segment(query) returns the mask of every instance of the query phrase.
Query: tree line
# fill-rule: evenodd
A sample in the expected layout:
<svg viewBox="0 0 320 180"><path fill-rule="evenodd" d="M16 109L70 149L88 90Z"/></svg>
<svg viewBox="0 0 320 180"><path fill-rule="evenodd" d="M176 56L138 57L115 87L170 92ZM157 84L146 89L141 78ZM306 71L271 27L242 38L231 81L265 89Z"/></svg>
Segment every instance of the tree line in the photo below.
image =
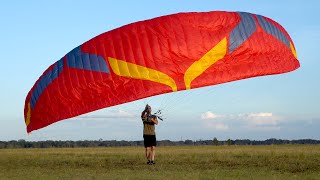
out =
<svg viewBox="0 0 320 180"><path fill-rule="evenodd" d="M132 146L144 146L143 141L127 141L123 140L119 141L115 140L93 140L71 141L55 141L51 140L43 141L26 141L22 139L20 140L4 141L0 141L0 149L9 148L65 148L88 147L109 147ZM254 140L244 139L230 140L232 139L224 140L218 140L216 137L211 140L189 140L179 141L163 140L157 141L157 146L190 146L211 145L215 146L224 145L269 145L292 144L320 144L320 140L307 139L291 140L273 139L275 138L264 140Z"/></svg>

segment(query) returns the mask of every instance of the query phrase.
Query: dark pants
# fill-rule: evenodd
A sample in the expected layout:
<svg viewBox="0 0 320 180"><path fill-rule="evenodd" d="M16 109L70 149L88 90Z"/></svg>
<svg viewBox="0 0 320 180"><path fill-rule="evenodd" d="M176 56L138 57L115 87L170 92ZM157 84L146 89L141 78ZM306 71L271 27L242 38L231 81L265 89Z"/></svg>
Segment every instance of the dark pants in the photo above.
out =
<svg viewBox="0 0 320 180"><path fill-rule="evenodd" d="M156 146L156 136L154 135L143 135L144 141L144 146L147 147Z"/></svg>

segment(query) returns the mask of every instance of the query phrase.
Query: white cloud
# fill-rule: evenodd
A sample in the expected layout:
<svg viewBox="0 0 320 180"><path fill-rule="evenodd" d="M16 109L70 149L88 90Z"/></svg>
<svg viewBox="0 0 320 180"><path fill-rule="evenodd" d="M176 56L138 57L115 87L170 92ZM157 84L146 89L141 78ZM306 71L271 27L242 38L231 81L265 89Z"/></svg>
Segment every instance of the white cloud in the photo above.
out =
<svg viewBox="0 0 320 180"><path fill-rule="evenodd" d="M215 114L210 111L208 111L206 112L201 114L201 119L205 119L203 120L210 119L214 119L220 117L219 115Z"/></svg>
<svg viewBox="0 0 320 180"><path fill-rule="evenodd" d="M217 130L228 130L230 129L228 124L236 124L235 128L236 127L241 127L248 130L264 130L269 131L280 130L280 123L284 121L285 120L282 116L275 115L271 112L258 112L242 114L232 115L233 114L225 115L216 114L210 111L201 114L201 118L203 121L205 127L210 128Z"/></svg>
<svg viewBox="0 0 320 180"><path fill-rule="evenodd" d="M269 117L273 116L273 114L269 112L262 112L258 113L252 113L248 114L248 117Z"/></svg>
<svg viewBox="0 0 320 180"><path fill-rule="evenodd" d="M203 121L205 128L208 128L217 130L221 131L225 131L229 129L229 126L227 124L220 122L217 121L217 120L222 118L223 116L216 114L210 111L208 111L206 112L201 114L201 118Z"/></svg>
<svg viewBox="0 0 320 180"><path fill-rule="evenodd" d="M236 119L241 122L242 122L242 128L245 129L252 131L279 131L281 128L280 124L285 121L285 118L274 114L270 112L256 112L254 113L240 114L234 117Z"/></svg>
<svg viewBox="0 0 320 180"><path fill-rule="evenodd" d="M247 121L248 125L259 126L276 126L280 123L281 119L281 117L273 115L273 113L267 112L262 112L258 113L250 113L245 116L244 119Z"/></svg>
<svg viewBox="0 0 320 180"><path fill-rule="evenodd" d="M276 116L272 114L274 113L268 112L264 112L252 113L233 115L222 115L216 114L210 111L208 111L206 112L201 114L201 119L206 120L214 120L212 119L223 121L230 121L235 120L254 125L278 125L282 119L280 116Z"/></svg>

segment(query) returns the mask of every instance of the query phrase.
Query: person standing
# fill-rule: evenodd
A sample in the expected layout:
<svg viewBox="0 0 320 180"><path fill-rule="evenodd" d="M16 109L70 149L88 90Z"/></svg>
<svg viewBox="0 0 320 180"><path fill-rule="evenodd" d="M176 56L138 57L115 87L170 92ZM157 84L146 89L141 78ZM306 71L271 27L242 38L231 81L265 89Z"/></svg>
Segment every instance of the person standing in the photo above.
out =
<svg viewBox="0 0 320 180"><path fill-rule="evenodd" d="M145 150L145 154L147 159L147 164L151 165L155 164L155 152L156 142L155 125L159 124L156 116L151 114L152 109L150 108L152 107L147 104L145 108L142 112L141 114L141 118L143 123L143 134Z"/></svg>

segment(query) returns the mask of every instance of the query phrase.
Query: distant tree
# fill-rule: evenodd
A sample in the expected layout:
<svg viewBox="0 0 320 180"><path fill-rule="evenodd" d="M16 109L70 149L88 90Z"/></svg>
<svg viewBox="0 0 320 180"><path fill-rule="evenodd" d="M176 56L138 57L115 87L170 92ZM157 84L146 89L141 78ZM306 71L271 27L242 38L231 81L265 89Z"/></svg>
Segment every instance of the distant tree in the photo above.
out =
<svg viewBox="0 0 320 180"><path fill-rule="evenodd" d="M184 144L189 145L193 145L194 144L192 140L185 140Z"/></svg>
<svg viewBox="0 0 320 180"><path fill-rule="evenodd" d="M229 138L227 141L227 145L232 145L232 140Z"/></svg>
<svg viewBox="0 0 320 180"><path fill-rule="evenodd" d="M19 139L17 143L17 146L15 147L20 148L24 148L26 145L26 141L23 139Z"/></svg>
<svg viewBox="0 0 320 180"><path fill-rule="evenodd" d="M213 139L213 145L218 146L219 144L219 142L217 138L215 136Z"/></svg>
<svg viewBox="0 0 320 180"><path fill-rule="evenodd" d="M5 148L6 148L6 143L1 141L0 142L0 149Z"/></svg>
<svg viewBox="0 0 320 180"><path fill-rule="evenodd" d="M139 140L140 141L129 141L121 140L123 141L112 140L108 140L108 141L100 139L98 140L92 140L70 141L54 141L50 140L44 141L25 141L23 138L18 140L6 141L0 141L0 149L7 148L62 148L67 147L65 148L84 147L109 147L114 146L112 147L123 146L143 146L143 141ZM180 141L175 141L165 140L157 141L160 146L175 146L192 145L196 146L211 145L256 145L289 144L320 144L320 140L306 139L291 140L287 140L277 139L273 138L265 140L256 140L242 139L244 140L239 139L233 140L229 139L225 141L219 141L215 136L212 140L202 140L194 141L190 140Z"/></svg>

